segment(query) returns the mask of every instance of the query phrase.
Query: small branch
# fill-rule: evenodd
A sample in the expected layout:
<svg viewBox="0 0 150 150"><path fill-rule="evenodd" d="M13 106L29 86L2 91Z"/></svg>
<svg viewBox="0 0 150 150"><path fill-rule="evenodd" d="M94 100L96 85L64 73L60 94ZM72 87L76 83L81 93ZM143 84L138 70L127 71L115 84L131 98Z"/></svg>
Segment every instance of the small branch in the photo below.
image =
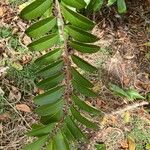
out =
<svg viewBox="0 0 150 150"><path fill-rule="evenodd" d="M31 128L31 127L25 119L17 110L14 106L5 99L4 99L9 106L17 113L26 124L27 125L30 130Z"/></svg>
<svg viewBox="0 0 150 150"><path fill-rule="evenodd" d="M135 109L138 107L145 106L143 105L148 105L149 103L145 101L139 103L135 103L126 107L122 109L120 109L116 111L109 113L104 114L107 116L113 115L122 114L123 112Z"/></svg>

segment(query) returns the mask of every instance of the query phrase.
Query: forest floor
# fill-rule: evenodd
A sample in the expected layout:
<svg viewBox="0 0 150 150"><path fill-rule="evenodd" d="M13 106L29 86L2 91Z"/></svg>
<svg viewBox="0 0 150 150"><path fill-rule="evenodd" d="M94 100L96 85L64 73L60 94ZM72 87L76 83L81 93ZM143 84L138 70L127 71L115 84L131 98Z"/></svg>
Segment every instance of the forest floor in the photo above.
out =
<svg viewBox="0 0 150 150"><path fill-rule="evenodd" d="M107 150L136 150L146 150L150 150L150 67L150 47L143 44L150 42L150 2L148 1L136 0L138 1L131 0L133 1L127 1L127 13L122 15L118 14L115 7L105 7L99 12L90 16L97 24L92 33L99 37L100 40L95 44L101 46L101 51L95 54L89 55L83 55L83 58L99 68L99 72L98 77L94 77L89 74L84 74L94 82L95 84L94 90L99 93L99 97L95 101L89 100L92 105L102 110L105 114L103 118L98 118L101 127L99 131L94 133L92 131L89 135L91 142L89 145L84 146L80 148L92 150L91 145L95 143L105 145ZM22 9L24 1L14 0L2 0L0 3L0 129L1 139L0 150L19 150L33 139L28 137L24 134L29 130L32 124L37 122L38 119L34 112L35 106L32 101L35 94L40 92L36 87L34 81L36 77L34 73L34 67L32 63L39 54L38 53L34 54L28 50L26 47L32 40L23 33L28 25L17 16L20 10ZM125 90L133 89L142 95L145 99L133 100L133 101L115 94L110 90L109 83L112 83Z"/></svg>

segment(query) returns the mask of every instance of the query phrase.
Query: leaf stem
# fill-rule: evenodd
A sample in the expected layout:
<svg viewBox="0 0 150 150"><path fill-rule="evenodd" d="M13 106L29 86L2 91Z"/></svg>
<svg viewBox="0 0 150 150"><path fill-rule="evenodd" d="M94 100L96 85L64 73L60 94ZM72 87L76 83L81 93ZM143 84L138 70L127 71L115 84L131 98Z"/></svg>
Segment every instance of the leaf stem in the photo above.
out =
<svg viewBox="0 0 150 150"><path fill-rule="evenodd" d="M69 54L67 46L67 39L65 38L64 27L65 29L64 24L64 22L63 17L61 13L61 8L58 0L55 0L57 15L58 29L59 27L60 38L62 38L63 42L62 48L64 51L63 55L65 66L65 70L66 78L65 83L66 85L65 98L67 105L69 105L70 96L71 86L70 80L71 76L70 69L70 65Z"/></svg>

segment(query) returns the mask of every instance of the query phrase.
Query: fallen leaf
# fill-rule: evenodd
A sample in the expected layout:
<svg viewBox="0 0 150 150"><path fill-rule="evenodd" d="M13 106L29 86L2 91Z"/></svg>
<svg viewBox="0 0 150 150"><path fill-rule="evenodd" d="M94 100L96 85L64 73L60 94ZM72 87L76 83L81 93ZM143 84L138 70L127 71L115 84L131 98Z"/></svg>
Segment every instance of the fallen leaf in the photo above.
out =
<svg viewBox="0 0 150 150"><path fill-rule="evenodd" d="M133 138L129 136L128 138L129 150L135 150L136 148L136 146L135 142Z"/></svg>
<svg viewBox="0 0 150 150"><path fill-rule="evenodd" d="M32 42L31 41L30 37L29 37L25 35L22 40L24 41L22 42L26 45L27 45Z"/></svg>
<svg viewBox="0 0 150 150"><path fill-rule="evenodd" d="M3 9L4 8L0 7L0 17L2 17L4 13Z"/></svg>
<svg viewBox="0 0 150 150"><path fill-rule="evenodd" d="M129 111L126 111L124 114L124 122L127 123L130 121L130 115Z"/></svg>
<svg viewBox="0 0 150 150"><path fill-rule="evenodd" d="M16 109L24 112L31 112L31 109L29 108L30 107L25 104L17 104L16 107Z"/></svg>
<svg viewBox="0 0 150 150"><path fill-rule="evenodd" d="M120 144L123 149L127 149L128 147L128 145L127 140L123 140L125 141L121 141Z"/></svg>
<svg viewBox="0 0 150 150"><path fill-rule="evenodd" d="M7 113L3 113L5 114L0 114L0 121L8 121L6 120L10 119L10 115Z"/></svg>

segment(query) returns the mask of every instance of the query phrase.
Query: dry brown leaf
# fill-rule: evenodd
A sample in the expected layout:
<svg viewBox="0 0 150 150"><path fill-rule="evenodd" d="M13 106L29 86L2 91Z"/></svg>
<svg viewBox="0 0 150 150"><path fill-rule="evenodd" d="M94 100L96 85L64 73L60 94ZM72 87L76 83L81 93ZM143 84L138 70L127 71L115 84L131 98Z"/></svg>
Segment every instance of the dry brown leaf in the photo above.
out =
<svg viewBox="0 0 150 150"><path fill-rule="evenodd" d="M25 104L17 104L16 107L16 109L24 112L31 112L31 109L29 108L30 107Z"/></svg>
<svg viewBox="0 0 150 150"><path fill-rule="evenodd" d="M128 137L129 150L135 150L136 149L136 145L134 139L130 137Z"/></svg>
<svg viewBox="0 0 150 150"><path fill-rule="evenodd" d="M0 17L2 17L4 13L3 9L4 8L0 7Z"/></svg>
<svg viewBox="0 0 150 150"><path fill-rule="evenodd" d="M126 140L122 141L121 140L120 144L123 149L127 149L128 148L128 144Z"/></svg>
<svg viewBox="0 0 150 150"><path fill-rule="evenodd" d="M22 42L26 45L27 45L32 42L31 41L30 37L29 37L25 35L22 40L24 41Z"/></svg>
<svg viewBox="0 0 150 150"><path fill-rule="evenodd" d="M10 115L7 113L3 113L5 114L0 114L0 121L8 121L6 120L10 119Z"/></svg>

